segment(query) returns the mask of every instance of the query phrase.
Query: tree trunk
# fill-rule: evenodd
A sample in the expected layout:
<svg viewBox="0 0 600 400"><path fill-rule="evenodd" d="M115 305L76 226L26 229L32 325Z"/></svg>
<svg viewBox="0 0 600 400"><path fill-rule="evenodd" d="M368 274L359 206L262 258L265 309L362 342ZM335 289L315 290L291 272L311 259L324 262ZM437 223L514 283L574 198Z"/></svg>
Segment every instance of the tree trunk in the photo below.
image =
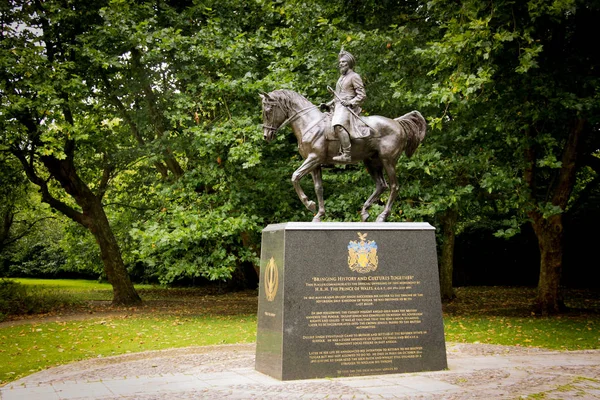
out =
<svg viewBox="0 0 600 400"><path fill-rule="evenodd" d="M8 243L10 231L13 224L14 216L13 208L11 204L11 206L6 207L6 208L0 216L2 222L0 225L0 253L2 253L6 243Z"/></svg>
<svg viewBox="0 0 600 400"><path fill-rule="evenodd" d="M537 190L535 173L536 157L535 150L531 144L526 150L525 155L528 165L524 172L524 178L530 190L532 202L534 209L528 213L532 221L532 225L536 235L540 252L540 271L536 304L537 311L545 315L557 313L564 311L565 307L560 289L562 270L563 248L563 229L562 214L556 214L545 218L540 210L536 197ZM563 148L561 167L558 172L556 181L549 192L552 205L560 207L563 212L565 211L575 183L577 168L578 147L584 133L586 121L577 117L573 122ZM527 132L528 137L532 134Z"/></svg>
<svg viewBox="0 0 600 400"><path fill-rule="evenodd" d="M82 212L78 212L66 204L55 198L51 195L45 182L25 165L29 178L41 188L42 200L68 217L88 229L94 236L100 248L101 257L106 275L113 288L113 304L120 305L130 305L140 303L141 299L135 290L129 277L122 259L119 246L113 233L101 201L101 196L96 195L78 175L71 157L61 160L55 158L51 156L42 156L41 160L52 175L81 208Z"/></svg>
<svg viewBox="0 0 600 400"><path fill-rule="evenodd" d="M537 214L533 218L532 224L537 238L540 252L540 272L538 286L538 292L536 302L536 310L543 315L555 314L565 310L560 284L562 272L563 244L563 235L562 214L555 215L545 220L541 215Z"/></svg>
<svg viewBox="0 0 600 400"><path fill-rule="evenodd" d="M260 257L260 249L258 245L253 241L249 232L245 231L241 233L242 244L245 248L249 248L254 252ZM260 266L253 263L253 267L255 274L251 279L249 283L252 285L255 283L258 284L260 273Z"/></svg>
<svg viewBox="0 0 600 400"><path fill-rule="evenodd" d="M135 290L122 259L120 249L110 225L106 214L100 201L96 199L96 201L91 202L91 206L88 210L84 210L84 215L89 217L88 222L85 223L99 245L101 257L106 275L109 282L113 288L113 304L118 305L133 305L141 302L141 299Z"/></svg>
<svg viewBox="0 0 600 400"><path fill-rule="evenodd" d="M453 265L455 238L456 224L458 217L458 212L456 208L451 208L446 211L441 218L443 240L442 244L439 270L440 276L440 289L442 301L448 301L453 299L456 297L454 292L452 279L453 275Z"/></svg>

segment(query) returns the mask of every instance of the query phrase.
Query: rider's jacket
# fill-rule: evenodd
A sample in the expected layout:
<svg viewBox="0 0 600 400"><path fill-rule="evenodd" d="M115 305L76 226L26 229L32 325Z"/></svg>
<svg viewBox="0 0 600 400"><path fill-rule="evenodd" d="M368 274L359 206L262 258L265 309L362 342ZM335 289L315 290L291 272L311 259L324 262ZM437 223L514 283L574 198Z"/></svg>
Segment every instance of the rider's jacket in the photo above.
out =
<svg viewBox="0 0 600 400"><path fill-rule="evenodd" d="M336 85L336 92L340 99L346 100L351 104L350 106L357 115L362 111L360 106L365 99L366 95L363 82L359 74L349 69L346 74L340 76ZM337 97L334 100L335 105L334 112L332 119L332 126L341 125L349 132L352 137L355 133L353 127L355 118L349 110L345 106L341 105Z"/></svg>

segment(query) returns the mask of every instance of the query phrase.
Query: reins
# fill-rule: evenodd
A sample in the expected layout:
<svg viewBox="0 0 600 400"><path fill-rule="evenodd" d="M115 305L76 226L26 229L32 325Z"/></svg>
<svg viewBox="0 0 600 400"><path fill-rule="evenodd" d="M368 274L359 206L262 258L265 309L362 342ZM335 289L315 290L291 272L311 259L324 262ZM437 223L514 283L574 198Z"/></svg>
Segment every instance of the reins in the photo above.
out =
<svg viewBox="0 0 600 400"><path fill-rule="evenodd" d="M298 111L293 115L285 120L279 127L269 126L271 125L264 125L263 123L263 128L266 128L274 131L274 133L275 133L282 128L297 118L305 114L314 108L318 108L318 107L312 104L311 105L302 109ZM281 107L277 101L275 104L280 107Z"/></svg>

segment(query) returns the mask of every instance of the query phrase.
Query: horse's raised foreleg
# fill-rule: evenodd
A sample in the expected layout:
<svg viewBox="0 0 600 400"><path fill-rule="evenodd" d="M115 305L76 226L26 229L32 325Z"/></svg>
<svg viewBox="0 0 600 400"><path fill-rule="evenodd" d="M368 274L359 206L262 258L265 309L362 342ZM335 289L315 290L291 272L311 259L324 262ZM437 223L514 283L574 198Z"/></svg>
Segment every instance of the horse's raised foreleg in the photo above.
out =
<svg viewBox="0 0 600 400"><path fill-rule="evenodd" d="M320 164L316 156L309 156L297 170L293 173L292 178L292 183L296 192L298 196L302 202L311 212L316 213L316 204L312 201L308 200L308 198L300 185L300 180L306 175L311 172L320 165Z"/></svg>
<svg viewBox="0 0 600 400"><path fill-rule="evenodd" d="M373 203L377 201L385 190L388 187L383 174L383 168L381 162L378 160L365 160L365 164L368 172L374 181L376 185L376 187L374 191L364 204L361 213L361 218L363 222L366 222L369 216L369 210Z"/></svg>
<svg viewBox="0 0 600 400"><path fill-rule="evenodd" d="M313 179L315 192L317 197L318 207L318 212L313 218L312 222L321 222L321 218L325 215L325 211L323 193L322 174L322 170L320 166L319 166L313 170L311 174Z"/></svg>
<svg viewBox="0 0 600 400"><path fill-rule="evenodd" d="M389 198L382 213L378 216L376 222L385 222L390 213L391 213L392 207L398 194L399 187L398 180L396 174L396 162L385 158L384 160L382 160L384 168L388 177L390 188L390 193Z"/></svg>

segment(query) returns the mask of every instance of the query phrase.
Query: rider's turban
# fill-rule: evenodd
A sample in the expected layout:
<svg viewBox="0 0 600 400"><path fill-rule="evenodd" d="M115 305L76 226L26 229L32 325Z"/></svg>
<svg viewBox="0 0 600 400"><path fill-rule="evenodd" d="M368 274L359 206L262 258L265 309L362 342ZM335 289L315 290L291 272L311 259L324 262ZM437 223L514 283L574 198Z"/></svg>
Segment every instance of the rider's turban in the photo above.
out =
<svg viewBox="0 0 600 400"><path fill-rule="evenodd" d="M353 69L356 63L354 56L350 53L344 50L341 50L338 56L338 61L344 59L346 60L348 64L350 69Z"/></svg>

